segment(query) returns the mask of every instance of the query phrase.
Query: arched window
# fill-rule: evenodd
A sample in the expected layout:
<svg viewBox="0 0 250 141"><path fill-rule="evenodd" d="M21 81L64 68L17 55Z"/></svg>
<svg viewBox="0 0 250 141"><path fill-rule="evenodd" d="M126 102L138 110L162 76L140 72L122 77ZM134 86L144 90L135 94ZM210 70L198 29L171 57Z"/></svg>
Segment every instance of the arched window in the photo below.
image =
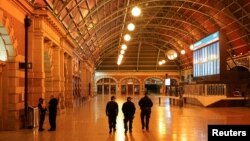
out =
<svg viewBox="0 0 250 141"><path fill-rule="evenodd" d="M116 94L116 81L114 79L110 78L103 78L97 81L97 94Z"/></svg>
<svg viewBox="0 0 250 141"><path fill-rule="evenodd" d="M121 86L121 94L125 95L129 95L138 94L140 93L140 84L138 80L134 78L127 78L123 80L122 79Z"/></svg>

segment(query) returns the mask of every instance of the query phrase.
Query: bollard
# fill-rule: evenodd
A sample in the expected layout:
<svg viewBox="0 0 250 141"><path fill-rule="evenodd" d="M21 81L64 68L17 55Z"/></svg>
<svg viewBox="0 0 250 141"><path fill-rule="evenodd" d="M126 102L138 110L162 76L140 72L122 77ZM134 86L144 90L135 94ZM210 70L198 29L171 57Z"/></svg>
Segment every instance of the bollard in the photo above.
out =
<svg viewBox="0 0 250 141"><path fill-rule="evenodd" d="M159 106L161 103L161 97L159 97Z"/></svg>

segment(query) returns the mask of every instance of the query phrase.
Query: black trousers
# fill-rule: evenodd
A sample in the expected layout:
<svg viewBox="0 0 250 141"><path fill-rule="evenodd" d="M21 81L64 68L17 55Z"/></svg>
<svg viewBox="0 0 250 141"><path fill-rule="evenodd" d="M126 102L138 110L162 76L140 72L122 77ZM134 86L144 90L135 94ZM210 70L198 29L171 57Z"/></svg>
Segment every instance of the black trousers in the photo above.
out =
<svg viewBox="0 0 250 141"><path fill-rule="evenodd" d="M125 131L128 131L129 128L129 131L132 131L132 126L134 117L129 117L125 116L124 119L124 127ZM129 126L128 127L128 125L129 125Z"/></svg>
<svg viewBox="0 0 250 141"><path fill-rule="evenodd" d="M116 129L116 115L109 115L108 117L109 129L112 130L112 127L115 131Z"/></svg>
<svg viewBox="0 0 250 141"><path fill-rule="evenodd" d="M49 129L54 130L56 129L56 113L50 113L49 116L49 120L50 126L51 128Z"/></svg>
<svg viewBox="0 0 250 141"><path fill-rule="evenodd" d="M45 114L40 114L39 121L39 129L43 129L44 119L45 121Z"/></svg>
<svg viewBox="0 0 250 141"><path fill-rule="evenodd" d="M141 122L142 128L143 130L146 126L147 131L149 128L149 122L151 111L143 110L142 110L140 115L141 117Z"/></svg>

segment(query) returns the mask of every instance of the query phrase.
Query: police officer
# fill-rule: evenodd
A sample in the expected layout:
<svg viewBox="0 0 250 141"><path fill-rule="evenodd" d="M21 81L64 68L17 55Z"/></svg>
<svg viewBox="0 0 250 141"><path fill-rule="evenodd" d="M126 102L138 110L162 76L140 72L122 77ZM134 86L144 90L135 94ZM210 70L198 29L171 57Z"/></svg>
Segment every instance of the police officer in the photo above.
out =
<svg viewBox="0 0 250 141"><path fill-rule="evenodd" d="M56 129L56 121L57 111L58 99L53 96L55 95L51 95L51 98L49 102L49 117L50 129L47 131L55 131Z"/></svg>
<svg viewBox="0 0 250 141"><path fill-rule="evenodd" d="M147 132L149 129L149 121L151 112L151 108L153 105L153 104L152 100L148 97L148 93L146 92L145 91L145 96L140 99L138 104L139 104L141 111L141 115L140 113L141 119L142 129L144 129L146 127Z"/></svg>
<svg viewBox="0 0 250 141"><path fill-rule="evenodd" d="M123 104L122 109L124 116L124 124L125 132L126 134L128 130L128 126L127 124L129 121L129 131L131 134L132 130L132 125L134 117L134 116L136 109L134 104L131 100L133 99L131 97L127 97L127 101Z"/></svg>
<svg viewBox="0 0 250 141"><path fill-rule="evenodd" d="M43 98L39 98L38 108L39 110L39 131L43 131L44 130L43 125L44 122L47 109L44 105L44 99Z"/></svg>
<svg viewBox="0 0 250 141"><path fill-rule="evenodd" d="M111 99L112 100L108 102L106 106L106 114L108 117L109 129L109 133L113 132L112 131L112 128L114 133L116 130L116 120L118 113L118 105L116 101L114 100L116 99L115 96L112 96Z"/></svg>

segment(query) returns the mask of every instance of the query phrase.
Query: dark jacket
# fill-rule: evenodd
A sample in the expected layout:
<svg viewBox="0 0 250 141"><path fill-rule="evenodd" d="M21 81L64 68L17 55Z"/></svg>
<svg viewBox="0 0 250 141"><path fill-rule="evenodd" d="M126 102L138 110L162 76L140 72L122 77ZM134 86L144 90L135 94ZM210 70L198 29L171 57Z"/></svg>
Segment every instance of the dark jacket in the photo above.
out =
<svg viewBox="0 0 250 141"><path fill-rule="evenodd" d="M109 116L117 116L118 114L118 106L117 102L113 101L109 101L106 106L106 115Z"/></svg>
<svg viewBox="0 0 250 141"><path fill-rule="evenodd" d="M123 111L125 117L134 117L134 116L136 109L134 103L130 101L128 101L124 103L122 107L122 111Z"/></svg>
<svg viewBox="0 0 250 141"><path fill-rule="evenodd" d="M42 103L39 103L38 106L39 111L40 115L45 115L47 110L47 108L44 108L42 105Z"/></svg>
<svg viewBox="0 0 250 141"><path fill-rule="evenodd" d="M49 102L49 113L52 114L56 114L57 113L57 109L58 101L56 98L52 98Z"/></svg>
<svg viewBox="0 0 250 141"><path fill-rule="evenodd" d="M152 105L153 107L153 102L152 101L148 96L144 96L144 97L140 99L138 104L139 104L141 110L144 111L149 111L150 113L151 109Z"/></svg>

